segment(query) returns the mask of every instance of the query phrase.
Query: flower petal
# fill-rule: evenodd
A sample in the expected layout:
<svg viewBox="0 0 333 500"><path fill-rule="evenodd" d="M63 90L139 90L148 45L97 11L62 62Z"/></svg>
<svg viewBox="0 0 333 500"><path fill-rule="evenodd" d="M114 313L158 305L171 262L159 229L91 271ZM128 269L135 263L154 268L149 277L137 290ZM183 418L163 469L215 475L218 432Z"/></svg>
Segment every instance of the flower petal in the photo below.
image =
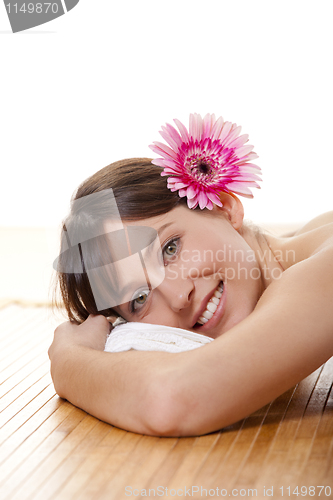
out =
<svg viewBox="0 0 333 500"><path fill-rule="evenodd" d="M192 137L194 141L196 140L200 141L201 140L202 132L202 120L201 116L195 113L190 115L189 132L190 137Z"/></svg>
<svg viewBox="0 0 333 500"><path fill-rule="evenodd" d="M178 189L187 188L188 186L189 185L183 182L176 182L175 185L176 189Z"/></svg>
<svg viewBox="0 0 333 500"><path fill-rule="evenodd" d="M248 134L244 134L234 139L229 143L228 147L233 148L239 148L245 144L248 140L249 137Z"/></svg>
<svg viewBox="0 0 333 500"><path fill-rule="evenodd" d="M206 114L203 120L203 131L202 138L203 140L210 137L210 136L212 125L215 121L215 115L213 114Z"/></svg>
<svg viewBox="0 0 333 500"><path fill-rule="evenodd" d="M239 181L237 180L248 181L261 181L261 178L257 175L252 173L246 172L241 172L241 175L233 177L234 180Z"/></svg>
<svg viewBox="0 0 333 500"><path fill-rule="evenodd" d="M154 142L153 144L148 147L154 151L154 152L163 156L169 157L175 159L177 159L177 156L175 152L170 148L162 143L158 142Z"/></svg>
<svg viewBox="0 0 333 500"><path fill-rule="evenodd" d="M234 126L237 124L233 124L233 128L232 129L228 135L225 141L224 140L224 145L229 147L230 148L231 148L230 143L236 138L237 138L241 130L241 127L239 126Z"/></svg>
<svg viewBox="0 0 333 500"><path fill-rule="evenodd" d="M222 117L219 117L218 119L212 127L211 136L212 141L215 140L219 139L221 137L219 137L224 124L224 121Z"/></svg>
<svg viewBox="0 0 333 500"><path fill-rule="evenodd" d="M219 198L216 194L211 192L207 192L207 197L215 204L221 207L223 206L223 205Z"/></svg>
<svg viewBox="0 0 333 500"><path fill-rule="evenodd" d="M196 208L198 204L198 202L196 198L190 199L188 198L187 202L188 206L191 210L191 208Z"/></svg>
<svg viewBox="0 0 333 500"><path fill-rule="evenodd" d="M227 185L229 190L238 194L245 195L250 195L251 197L253 196L250 190L245 184L237 182L233 182Z"/></svg>
<svg viewBox="0 0 333 500"><path fill-rule="evenodd" d="M185 143L189 142L189 136L188 132L186 128L178 119L174 119L174 121L176 124L180 132L182 138Z"/></svg>
<svg viewBox="0 0 333 500"><path fill-rule="evenodd" d="M158 158L151 161L153 162L150 162L156 166L163 167L165 166L165 160L163 159Z"/></svg>
<svg viewBox="0 0 333 500"><path fill-rule="evenodd" d="M197 192L191 184L187 189L187 194L188 198L192 199L192 198L196 197L197 193Z"/></svg>
<svg viewBox="0 0 333 500"><path fill-rule="evenodd" d="M237 154L238 158L243 158L249 154L252 151L253 147L252 145L247 145L242 147L237 150Z"/></svg>
<svg viewBox="0 0 333 500"><path fill-rule="evenodd" d="M160 134L163 138L169 145L174 151L177 151L179 147L177 142L171 134L166 128L162 126L162 131L161 129ZM180 144L180 146L182 142L180 137L177 132L176 132L179 138L179 141L178 141Z"/></svg>
<svg viewBox="0 0 333 500"><path fill-rule="evenodd" d="M204 209L206 206L208 202L207 194L202 191L200 191L198 195L198 197L199 205L200 209Z"/></svg>
<svg viewBox="0 0 333 500"><path fill-rule="evenodd" d="M259 156L254 152L252 152L247 155L247 160L257 159Z"/></svg>
<svg viewBox="0 0 333 500"><path fill-rule="evenodd" d="M261 168L258 166L254 164L250 163L245 163L245 166L251 168L252 170L252 168L257 170L257 171L261 172Z"/></svg>
<svg viewBox="0 0 333 500"><path fill-rule="evenodd" d="M162 175L176 175L180 173L174 168L171 168L165 167L164 170L164 174Z"/></svg>
<svg viewBox="0 0 333 500"><path fill-rule="evenodd" d="M167 123L165 128L167 132L172 138L175 143L176 143L178 148L182 148L181 147L183 141L181 136L176 129L172 126L168 124Z"/></svg>

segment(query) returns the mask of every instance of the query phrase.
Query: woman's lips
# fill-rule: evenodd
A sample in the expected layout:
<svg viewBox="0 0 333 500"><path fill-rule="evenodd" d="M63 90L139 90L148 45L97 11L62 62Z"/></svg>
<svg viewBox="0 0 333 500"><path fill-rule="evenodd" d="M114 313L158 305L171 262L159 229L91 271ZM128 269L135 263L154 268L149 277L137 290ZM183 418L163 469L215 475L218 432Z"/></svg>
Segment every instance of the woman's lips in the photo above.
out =
<svg viewBox="0 0 333 500"><path fill-rule="evenodd" d="M226 286L223 281L223 292L216 310L213 315L205 324L201 325L200 326L197 322L194 327L196 331L199 331L203 333L207 332L218 324L223 315L225 311L226 301ZM206 309L209 301L214 295L216 288L211 293L206 296L204 300L204 306L201 311L197 319L198 320Z"/></svg>

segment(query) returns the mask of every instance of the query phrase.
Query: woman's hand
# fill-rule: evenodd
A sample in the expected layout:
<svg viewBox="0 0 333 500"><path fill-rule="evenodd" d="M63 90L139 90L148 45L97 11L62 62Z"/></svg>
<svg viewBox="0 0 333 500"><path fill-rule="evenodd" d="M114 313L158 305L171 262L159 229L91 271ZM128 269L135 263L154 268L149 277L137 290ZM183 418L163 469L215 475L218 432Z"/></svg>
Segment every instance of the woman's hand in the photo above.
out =
<svg viewBox="0 0 333 500"><path fill-rule="evenodd" d="M105 317L100 315L90 315L82 324L78 325L69 321L63 323L57 327L54 333L54 338L48 352L51 363L51 373L56 390L60 396L66 398L66 378L64 375L67 369L66 361L66 357L71 351L75 355L82 347L91 349L95 351L104 351L104 348L107 336L110 333L111 325Z"/></svg>
<svg viewBox="0 0 333 500"><path fill-rule="evenodd" d="M82 324L78 325L69 321L63 323L56 328L53 341L49 349L49 355L51 362L53 357L57 352L67 348L70 346L76 346L80 345L103 351L108 333L110 333L111 325L105 317L100 315L90 315Z"/></svg>

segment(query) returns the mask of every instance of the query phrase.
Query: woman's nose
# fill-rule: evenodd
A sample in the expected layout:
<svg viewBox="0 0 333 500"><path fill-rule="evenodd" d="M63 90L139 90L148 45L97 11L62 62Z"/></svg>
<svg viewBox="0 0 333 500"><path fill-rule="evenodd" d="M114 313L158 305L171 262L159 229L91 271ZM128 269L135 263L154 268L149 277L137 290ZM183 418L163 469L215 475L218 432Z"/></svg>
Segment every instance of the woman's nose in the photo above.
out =
<svg viewBox="0 0 333 500"><path fill-rule="evenodd" d="M166 300L170 306L173 311L178 312L183 309L187 307L191 304L193 292L195 287L193 282L190 278L178 280L174 281L166 278L160 286L160 290L164 295Z"/></svg>

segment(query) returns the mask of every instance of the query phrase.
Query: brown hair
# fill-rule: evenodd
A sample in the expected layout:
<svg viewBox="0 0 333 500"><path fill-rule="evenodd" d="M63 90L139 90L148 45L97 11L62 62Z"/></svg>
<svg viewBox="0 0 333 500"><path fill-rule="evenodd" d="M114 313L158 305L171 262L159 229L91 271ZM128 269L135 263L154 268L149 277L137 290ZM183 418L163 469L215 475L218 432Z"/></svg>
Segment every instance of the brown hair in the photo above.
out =
<svg viewBox="0 0 333 500"><path fill-rule="evenodd" d="M63 230L58 269L62 269L65 257L67 245L67 232L70 227L72 231L83 228L91 227L110 217L109 208L109 199L105 196L105 202L101 201L94 207L94 211L87 214L84 210L75 210L74 201L86 196L112 188L121 219L125 221L131 221L140 220L164 214L181 204L186 204L186 198L180 198L177 192L171 192L167 187L166 177L161 176L161 168L152 165L151 159L143 158L133 158L116 162L102 169L86 180L80 185L71 201L71 211L63 223ZM80 323L86 319L89 314L102 314L106 316L118 316L112 308L102 311L98 311L96 305L86 272L82 273L57 272L57 283L55 289L59 286L62 300L70 320ZM85 269L80 248L83 271Z"/></svg>

